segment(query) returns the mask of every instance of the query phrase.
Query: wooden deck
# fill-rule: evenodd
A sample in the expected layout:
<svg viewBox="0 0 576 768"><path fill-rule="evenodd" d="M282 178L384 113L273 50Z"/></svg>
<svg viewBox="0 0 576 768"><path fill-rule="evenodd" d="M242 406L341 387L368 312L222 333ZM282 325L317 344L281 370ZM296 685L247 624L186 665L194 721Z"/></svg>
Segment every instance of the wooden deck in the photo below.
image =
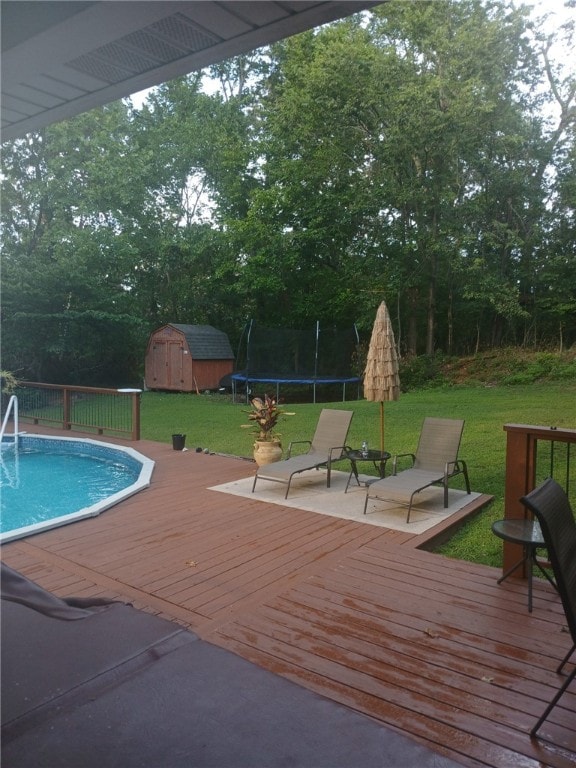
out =
<svg viewBox="0 0 576 768"><path fill-rule="evenodd" d="M533 615L528 614L525 582L514 579L496 585L500 570L447 559L419 548L427 538L264 503L208 490L209 486L251 475L255 465L241 459L175 451L168 445L143 441L132 445L157 462L151 487L97 517L4 545L2 560L58 595L99 595L131 601L135 606L187 625L205 640L224 647L261 666L372 717L466 766L573 768L576 758L576 691L572 686L541 731L549 742L531 740L528 731L562 682L553 670L570 645L559 600L550 586L536 579Z"/></svg>

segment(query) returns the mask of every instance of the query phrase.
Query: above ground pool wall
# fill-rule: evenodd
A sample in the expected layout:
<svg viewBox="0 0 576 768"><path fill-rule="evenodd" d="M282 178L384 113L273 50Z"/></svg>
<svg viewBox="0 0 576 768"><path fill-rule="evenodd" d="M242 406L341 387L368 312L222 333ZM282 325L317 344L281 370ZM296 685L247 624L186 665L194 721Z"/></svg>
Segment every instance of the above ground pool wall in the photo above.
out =
<svg viewBox="0 0 576 768"><path fill-rule="evenodd" d="M107 509L150 485L155 462L132 448L112 444L87 438L49 437L38 435L27 435L23 433L19 437L17 452L31 450L86 455L119 463L131 468L137 475L137 479L131 484L88 506L60 516L52 516L31 524L24 523L21 527L11 528L0 533L0 543L4 543L90 517L96 516ZM15 451L14 441L3 440L9 444L8 450ZM15 470L17 474L18 454L15 458ZM18 484L14 487L25 489L16 477Z"/></svg>

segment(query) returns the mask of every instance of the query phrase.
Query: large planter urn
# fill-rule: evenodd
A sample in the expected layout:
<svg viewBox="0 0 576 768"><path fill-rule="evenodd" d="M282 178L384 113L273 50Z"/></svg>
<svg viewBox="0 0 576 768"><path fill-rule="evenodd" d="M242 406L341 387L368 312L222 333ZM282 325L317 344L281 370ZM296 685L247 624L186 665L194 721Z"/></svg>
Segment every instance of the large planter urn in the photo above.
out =
<svg viewBox="0 0 576 768"><path fill-rule="evenodd" d="M254 460L259 467L271 463L276 462L282 459L282 448L280 440L276 439L268 440L261 440L257 439L254 444Z"/></svg>

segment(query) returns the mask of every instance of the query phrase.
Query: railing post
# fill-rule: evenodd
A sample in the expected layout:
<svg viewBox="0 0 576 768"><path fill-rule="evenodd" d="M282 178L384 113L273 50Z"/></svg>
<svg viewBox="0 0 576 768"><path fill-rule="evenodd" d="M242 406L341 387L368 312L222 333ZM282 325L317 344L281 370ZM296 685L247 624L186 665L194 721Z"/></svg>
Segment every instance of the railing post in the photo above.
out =
<svg viewBox="0 0 576 768"><path fill-rule="evenodd" d="M140 440L140 426L141 422L140 417L141 389L127 388L117 389L118 392L126 395L131 394L131 422L132 426L131 435L131 440Z"/></svg>
<svg viewBox="0 0 576 768"><path fill-rule="evenodd" d="M71 393L69 389L65 387L63 390L63 429L70 430L71 428Z"/></svg>
<svg viewBox="0 0 576 768"><path fill-rule="evenodd" d="M141 392L137 391L132 394L132 440L136 441L140 440L140 414Z"/></svg>
<svg viewBox="0 0 576 768"><path fill-rule="evenodd" d="M514 425L505 425L504 429L507 433L506 456L505 501L505 519L524 519L525 511L523 506L520 502L520 498L532 490L535 486L536 458L536 449L537 441L529 431L518 431L514 429ZM523 552L521 545L505 541L503 547L503 572L507 571L522 558ZM518 575L524 576L527 574L523 573Z"/></svg>

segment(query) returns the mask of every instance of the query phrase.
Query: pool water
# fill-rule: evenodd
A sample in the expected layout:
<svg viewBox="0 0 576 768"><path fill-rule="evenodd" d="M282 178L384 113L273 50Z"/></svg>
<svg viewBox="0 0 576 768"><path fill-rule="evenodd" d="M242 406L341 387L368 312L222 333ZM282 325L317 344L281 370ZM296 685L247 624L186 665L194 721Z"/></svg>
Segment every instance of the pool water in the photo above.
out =
<svg viewBox="0 0 576 768"><path fill-rule="evenodd" d="M93 441L42 439L36 437L21 440L17 451L11 446L4 445L1 454L0 493L1 498L0 533L3 541L8 540L4 534L15 531L23 535L96 514L144 486L137 486L144 464L127 453L107 444L98 444ZM153 465L145 457L140 457Z"/></svg>

